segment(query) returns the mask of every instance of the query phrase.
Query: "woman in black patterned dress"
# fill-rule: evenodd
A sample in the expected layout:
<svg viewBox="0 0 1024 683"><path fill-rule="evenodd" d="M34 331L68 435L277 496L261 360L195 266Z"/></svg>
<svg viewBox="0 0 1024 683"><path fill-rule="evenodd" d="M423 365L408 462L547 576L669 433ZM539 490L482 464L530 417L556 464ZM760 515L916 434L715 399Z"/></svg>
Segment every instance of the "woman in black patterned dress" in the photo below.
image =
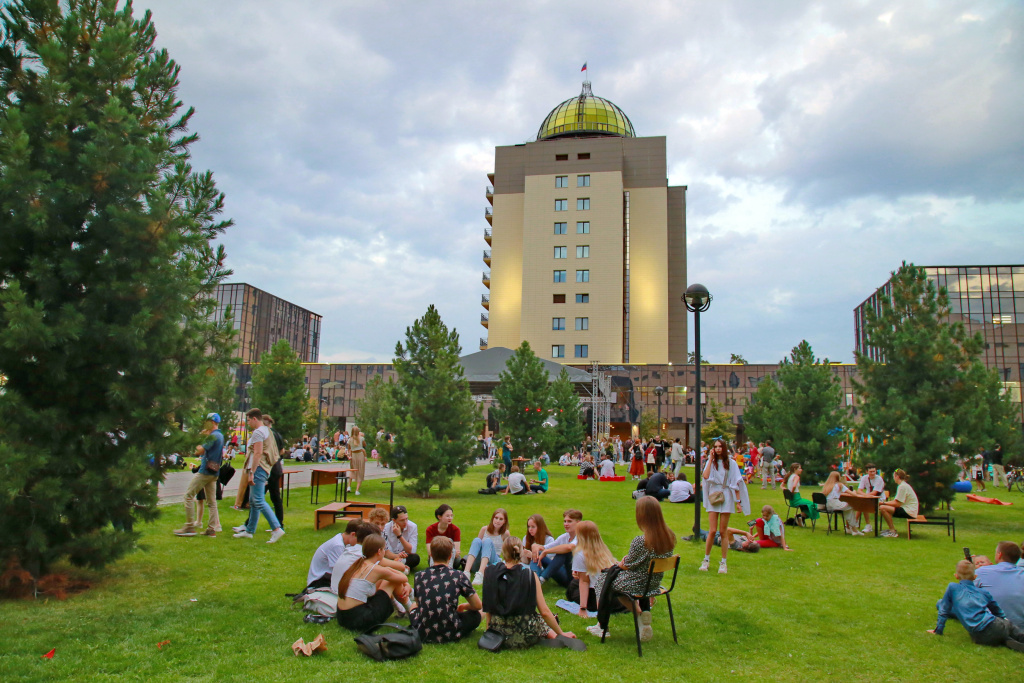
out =
<svg viewBox="0 0 1024 683"><path fill-rule="evenodd" d="M636 523L643 533L632 540L629 551L619 564L623 571L619 572L611 586L619 593L630 595L643 595L647 581L648 570L651 560L672 557L676 537L664 520L660 503L654 496L643 496L636 501ZM649 597L658 593L663 574L659 572L652 575L649 588L644 596L639 601L640 640L644 642L651 640L653 636ZM624 596L620 596L620 600L628 609L633 609L633 603Z"/></svg>

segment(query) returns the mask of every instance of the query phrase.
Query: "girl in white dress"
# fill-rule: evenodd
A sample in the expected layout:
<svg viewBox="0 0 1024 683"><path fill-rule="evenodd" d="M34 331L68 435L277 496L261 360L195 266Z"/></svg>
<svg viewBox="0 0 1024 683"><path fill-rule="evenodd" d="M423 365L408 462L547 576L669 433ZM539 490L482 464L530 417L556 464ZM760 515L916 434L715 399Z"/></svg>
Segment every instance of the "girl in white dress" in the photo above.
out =
<svg viewBox="0 0 1024 683"><path fill-rule="evenodd" d="M730 515L734 512L741 495L742 474L735 460L731 458L725 443L720 439L714 442L702 474L703 484L703 504L709 515L709 533L705 551L705 556L699 570L708 571L715 533L717 529L722 539L721 549L722 555L719 568L720 575L727 573L726 559L728 547L732 540L728 531Z"/></svg>

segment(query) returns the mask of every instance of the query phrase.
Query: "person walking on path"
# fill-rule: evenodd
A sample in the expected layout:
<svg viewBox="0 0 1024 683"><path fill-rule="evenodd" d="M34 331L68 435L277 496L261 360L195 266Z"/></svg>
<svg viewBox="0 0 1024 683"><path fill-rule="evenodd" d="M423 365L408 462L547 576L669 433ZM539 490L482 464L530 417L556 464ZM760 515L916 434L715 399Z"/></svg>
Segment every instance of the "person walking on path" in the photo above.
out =
<svg viewBox="0 0 1024 683"><path fill-rule="evenodd" d="M273 531L267 543L276 543L285 533L273 510L265 498L265 490L271 471L279 456L276 444L270 431L262 422L262 411L254 408L246 413L248 425L252 432L247 445L249 465L244 473L248 477L250 494L250 510L248 520L244 526L235 528L234 538L252 538L258 526L259 517L262 513Z"/></svg>
<svg viewBox="0 0 1024 683"><path fill-rule="evenodd" d="M200 467L194 475L185 493L184 502L186 517L185 526L173 532L175 535L189 537L197 535L196 499L199 492L204 490L209 506L209 521L204 535L213 537L221 530L216 495L216 485L223 455L224 437L219 429L220 417L216 412L207 415L202 433L208 435L208 440L196 448L196 455L201 458Z"/></svg>
<svg viewBox="0 0 1024 683"><path fill-rule="evenodd" d="M274 427L274 419L268 414L264 414L261 421L270 431L278 450L279 457L271 470L268 482L268 490L274 509L277 518L283 529L284 515L284 510L281 493L283 474L283 459L280 455L286 452L286 444L283 438Z"/></svg>
<svg viewBox="0 0 1024 683"><path fill-rule="evenodd" d="M350 455L350 462L351 466L355 471L354 475L356 486L355 495L361 495L360 489L365 477L366 461L365 438L357 427L353 427L348 443Z"/></svg>

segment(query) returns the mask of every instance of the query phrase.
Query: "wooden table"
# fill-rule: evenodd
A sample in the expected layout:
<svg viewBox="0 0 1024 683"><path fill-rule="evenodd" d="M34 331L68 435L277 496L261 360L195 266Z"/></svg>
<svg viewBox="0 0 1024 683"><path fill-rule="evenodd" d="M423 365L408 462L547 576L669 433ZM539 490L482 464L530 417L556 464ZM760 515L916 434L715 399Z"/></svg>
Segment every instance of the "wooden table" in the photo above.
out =
<svg viewBox="0 0 1024 683"><path fill-rule="evenodd" d="M857 512L864 514L874 514L874 534L877 538L879 534L878 521L879 516L878 508L881 498L876 496L863 496L850 493L845 493L840 495L840 501L849 504L851 508Z"/></svg>
<svg viewBox="0 0 1024 683"><path fill-rule="evenodd" d="M286 486L283 480L281 483L285 489L286 493L286 506L289 505L290 499L290 475L301 472L301 469L283 469L282 474L287 478L287 482Z"/></svg>
<svg viewBox="0 0 1024 683"><path fill-rule="evenodd" d="M344 482L344 487L342 490L343 496L343 500L347 502L347 489L350 473L355 472L355 469L347 468L336 469L314 468L311 471L311 479L310 483L311 495L311 504L314 504L314 489L316 492L316 501L318 504L319 488L320 485L333 483L335 486L335 493L334 500L338 501L338 492L339 482Z"/></svg>

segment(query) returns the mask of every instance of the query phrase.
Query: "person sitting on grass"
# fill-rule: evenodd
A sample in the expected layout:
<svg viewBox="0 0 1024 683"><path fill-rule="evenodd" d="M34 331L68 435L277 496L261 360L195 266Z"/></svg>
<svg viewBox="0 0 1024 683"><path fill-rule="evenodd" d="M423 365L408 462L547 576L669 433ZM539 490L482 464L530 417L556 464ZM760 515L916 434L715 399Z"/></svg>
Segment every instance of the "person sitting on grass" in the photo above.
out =
<svg viewBox="0 0 1024 683"><path fill-rule="evenodd" d="M435 537L444 536L450 539L453 545L450 565L454 568L460 568L461 542L461 530L453 522L453 508L447 504L441 504L435 511L436 522L425 529L425 543L429 547Z"/></svg>
<svg viewBox="0 0 1024 683"><path fill-rule="evenodd" d="M591 455L589 454L582 454L579 467L579 474L589 479L598 479L599 477L595 464Z"/></svg>
<svg viewBox="0 0 1024 683"><path fill-rule="evenodd" d="M670 503L692 503L695 501L693 485L688 482L685 473L679 472L674 479L669 485L669 494L668 499Z"/></svg>
<svg viewBox="0 0 1024 683"><path fill-rule="evenodd" d="M879 503L879 511L888 526L888 530L881 533L882 537L894 538L898 537L893 522L893 517L909 519L913 519L918 516L919 508L918 498L916 493L907 481L908 477L905 471L899 468L892 474L897 485L896 496L890 501Z"/></svg>
<svg viewBox="0 0 1024 683"><path fill-rule="evenodd" d="M533 572L521 564L522 547L520 539L510 536L505 539L501 549L503 561L486 568L483 584L483 611L487 614L488 629L496 631L504 637L503 647L507 649L520 649L532 647L545 638L554 639L560 636L575 639L575 634L563 630L546 604L540 583Z"/></svg>
<svg viewBox="0 0 1024 683"><path fill-rule="evenodd" d="M530 490L534 493L545 493L548 491L549 483L549 478L547 473L541 460L535 460L533 466L538 478L530 481Z"/></svg>
<svg viewBox="0 0 1024 683"><path fill-rule="evenodd" d="M410 588L407 576L402 572L379 565L384 558L385 544L383 537L373 533L365 539L362 546L362 558L351 565L341 577L337 590L339 598L336 617L340 626L361 633L374 626L384 623L393 611L392 598L402 603L406 610L415 609L415 605L409 602Z"/></svg>
<svg viewBox="0 0 1024 683"><path fill-rule="evenodd" d="M539 560L540 552L546 544L553 543L555 539L550 533L543 517L537 513L529 517L527 523L527 532L523 538L523 561L528 564L535 573L539 574L551 563L551 558L544 558L544 561Z"/></svg>
<svg viewBox="0 0 1024 683"><path fill-rule="evenodd" d="M407 508L403 505L395 505L391 511L391 520L384 527L383 534L386 544L385 558L401 563L408 569L407 574L415 571L419 564L420 558L416 551L418 543L418 532L417 525L409 519Z"/></svg>
<svg viewBox="0 0 1024 683"><path fill-rule="evenodd" d="M576 527L583 518L582 511L570 509L563 512L563 523L564 533L540 550L537 562L542 564L544 559L551 556L550 562L543 570L540 575L540 582L542 583L553 577L560 586L567 586L570 580L572 556L577 541L576 536Z"/></svg>
<svg viewBox="0 0 1024 683"><path fill-rule="evenodd" d="M360 519L353 519L348 521L344 532L337 534L319 546L312 558L307 575L307 590L330 587L332 580L332 573L339 558L346 554L354 554L361 555L361 549L357 541L356 533L365 523Z"/></svg>
<svg viewBox="0 0 1024 683"><path fill-rule="evenodd" d="M466 557L465 573L469 578L475 570L477 575L472 580L472 585L482 585L485 570L489 564L497 563L500 559L498 553L505 539L509 537L509 524L507 510L498 507L493 513L489 523L481 528L477 538L473 539L469 552Z"/></svg>
<svg viewBox="0 0 1024 683"><path fill-rule="evenodd" d="M602 457L602 460L600 468L600 477L602 478L615 476L615 465L613 455L609 453L605 453Z"/></svg>
<svg viewBox="0 0 1024 683"><path fill-rule="evenodd" d="M992 595L1006 615L1006 618L1019 628L1024 629L1024 569L1018 566L1021 556L1020 548L1014 542L1004 541L995 546L995 564L988 562L986 567L976 563L976 586L986 590Z"/></svg>
<svg viewBox="0 0 1024 683"><path fill-rule="evenodd" d="M559 459L558 464L561 466L571 466L571 459L570 454L566 451Z"/></svg>
<svg viewBox="0 0 1024 683"><path fill-rule="evenodd" d="M488 489L492 492L495 492L501 488L500 484L501 480L505 475L505 467L504 463L498 463L493 471L487 475L486 482L486 489Z"/></svg>
<svg viewBox="0 0 1024 683"><path fill-rule="evenodd" d="M779 516L775 512L771 505L765 505L762 509L762 515L751 526L756 526L758 535L758 544L763 548L775 548L780 547L787 551L793 550L787 544L784 535L784 527Z"/></svg>
<svg viewBox="0 0 1024 683"><path fill-rule="evenodd" d="M423 606L410 612L411 626L419 631L420 638L425 643L445 643L457 641L469 635L480 625L482 602L464 573L451 568L454 544L450 538L438 534L429 543L429 553L433 564L416 575L415 593L417 604ZM467 598L465 603L459 604L459 596Z"/></svg>
<svg viewBox="0 0 1024 683"><path fill-rule="evenodd" d="M368 516L367 521L378 528L380 534L383 536L384 529L389 520L388 511L382 508L376 508L371 510Z"/></svg>
<svg viewBox="0 0 1024 683"><path fill-rule="evenodd" d="M508 484L502 495L522 495L530 492L530 488L526 482L525 476L520 472L518 465L513 465L512 472L509 476L508 480Z"/></svg>
<svg viewBox="0 0 1024 683"><path fill-rule="evenodd" d="M646 479L640 481L634 494L634 498L638 498L644 495L652 496L658 499L659 501L669 497L670 493L669 485L674 479L674 475L671 471L667 472L662 472L658 471L653 473Z"/></svg>
<svg viewBox="0 0 1024 683"><path fill-rule="evenodd" d="M974 585L974 581L976 577L975 568L971 561L965 559L959 561L956 566L955 577L958 581L948 585L944 594L937 604L938 617L936 627L927 632L942 636L947 618L954 617L961 623L975 644L998 646L1004 645L1018 651L1024 652L1024 631L1008 620L999 605L988 591Z"/></svg>
<svg viewBox="0 0 1024 683"><path fill-rule="evenodd" d="M573 580L567 588L566 595L567 600L580 604L578 615L585 620L588 616L588 611L596 611L598 600L597 596L601 593L606 570L617 562L600 535L597 525L591 521L583 521L578 524L576 530L578 540L572 563ZM592 635L601 636L601 629L597 623L586 628Z"/></svg>

